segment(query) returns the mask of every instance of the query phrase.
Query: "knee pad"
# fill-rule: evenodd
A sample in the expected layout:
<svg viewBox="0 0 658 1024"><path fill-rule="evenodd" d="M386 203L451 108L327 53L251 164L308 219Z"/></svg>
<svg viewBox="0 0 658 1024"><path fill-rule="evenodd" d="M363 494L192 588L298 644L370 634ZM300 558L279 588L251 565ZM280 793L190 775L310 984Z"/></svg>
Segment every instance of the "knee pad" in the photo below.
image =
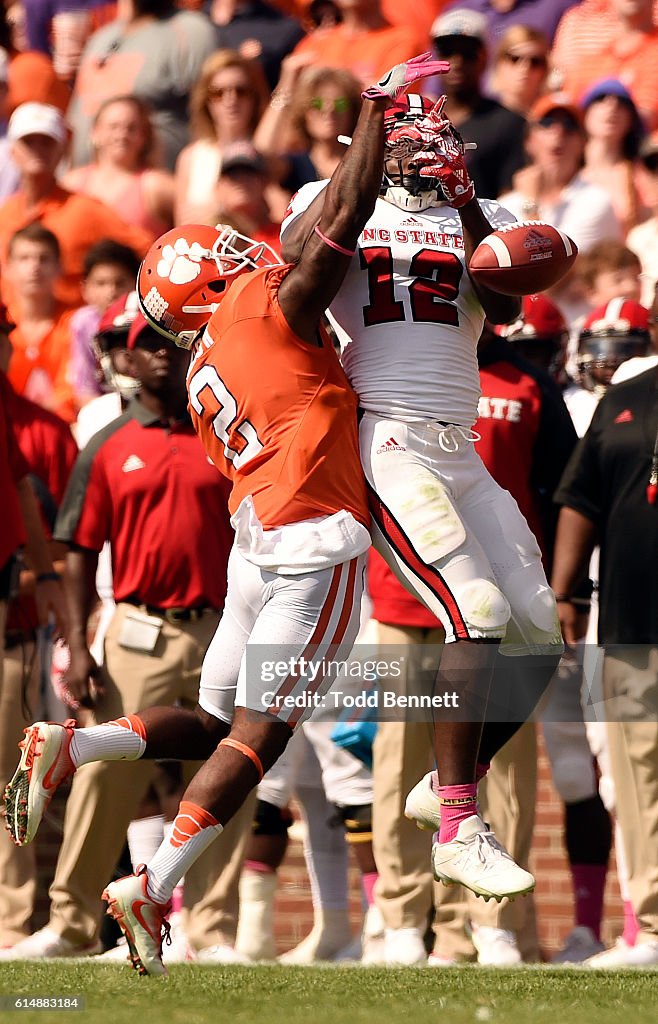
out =
<svg viewBox="0 0 658 1024"><path fill-rule="evenodd" d="M528 604L528 617L535 628L551 636L560 631L558 622L556 605L553 593L550 588L542 586L537 592L532 595Z"/></svg>
<svg viewBox="0 0 658 1024"><path fill-rule="evenodd" d="M252 829L252 834L258 836L278 836L286 834L292 823L292 816L287 807L281 808L260 799L257 802Z"/></svg>
<svg viewBox="0 0 658 1024"><path fill-rule="evenodd" d="M551 767L553 783L562 801L567 804L576 803L588 799L597 794L598 786L592 755L587 744L574 743L570 749L558 748L552 752Z"/></svg>
<svg viewBox="0 0 658 1024"><path fill-rule="evenodd" d="M511 613L510 605L505 596L495 583L486 579L476 579L455 588L455 595L462 615L468 627L488 638L496 638L504 636Z"/></svg>
<svg viewBox="0 0 658 1024"><path fill-rule="evenodd" d="M336 815L333 821L344 825L346 834L345 838L348 843L356 843L372 841L372 804L364 805L340 807L336 806Z"/></svg>

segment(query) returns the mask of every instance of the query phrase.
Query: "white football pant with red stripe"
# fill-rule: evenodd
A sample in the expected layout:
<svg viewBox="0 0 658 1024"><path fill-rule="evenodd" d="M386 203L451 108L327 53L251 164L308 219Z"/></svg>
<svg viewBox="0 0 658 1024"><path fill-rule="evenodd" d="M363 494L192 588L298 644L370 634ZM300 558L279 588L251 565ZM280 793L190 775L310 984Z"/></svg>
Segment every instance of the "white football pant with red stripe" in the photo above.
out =
<svg viewBox="0 0 658 1024"><path fill-rule="evenodd" d="M233 546L228 565L228 590L223 616L205 657L201 675L199 704L205 711L228 723L232 722L234 706L268 713L294 727L310 716L338 675L336 663L348 657L358 633L366 554L325 569L293 575L276 574L251 563Z"/></svg>
<svg viewBox="0 0 658 1024"><path fill-rule="evenodd" d="M555 603L544 573L539 547L513 497L496 483L474 449L472 432L467 428L431 423L399 421L365 413L360 424L361 458L369 490L373 543L402 582L442 621L448 642L460 639L502 639L504 654L551 654L562 643Z"/></svg>

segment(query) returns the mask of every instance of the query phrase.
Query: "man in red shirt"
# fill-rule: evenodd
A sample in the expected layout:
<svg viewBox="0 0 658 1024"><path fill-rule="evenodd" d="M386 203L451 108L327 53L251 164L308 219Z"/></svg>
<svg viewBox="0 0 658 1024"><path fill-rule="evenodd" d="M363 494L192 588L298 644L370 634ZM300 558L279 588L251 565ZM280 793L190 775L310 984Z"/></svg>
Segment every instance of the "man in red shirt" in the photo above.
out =
<svg viewBox="0 0 658 1024"><path fill-rule="evenodd" d="M35 579L32 570L24 569L20 575L20 591L9 604L4 641L2 711L0 718L0 783L4 784L11 775L16 747L39 705L39 681L40 659L37 644L39 617L34 599ZM40 508L46 537L50 538L55 516L77 455L77 447L69 428L63 420L20 395L7 390L6 409L20 452L25 460ZM26 858L17 850L6 833L0 836L0 946L10 946L27 936L36 893L37 871L36 858L32 850ZM0 371L7 373L11 355L11 344L6 333L0 328ZM63 553L51 542L50 552L57 568Z"/></svg>
<svg viewBox="0 0 658 1024"><path fill-rule="evenodd" d="M141 382L141 392L121 416L95 435L79 457L56 524L55 537L68 545L67 580L71 666L64 678L72 699L90 710L85 725L133 714L152 704L196 704L202 658L221 617L226 591L226 566L232 537L227 508L228 484L207 459L187 416L185 378L189 355L154 332L140 316L131 330L131 370ZM120 765L93 764L76 773L67 805L62 845L51 890L51 913L48 925L3 955L10 960L99 953L100 904L97 896L114 872L130 821L153 776L153 761ZM249 801L210 852L186 875L185 902L194 909L186 929L191 944L200 950L232 944L236 927L237 887L252 805ZM95 577L99 553L107 539L111 546L116 611L105 636L103 667L97 667L87 647L87 624L95 599Z"/></svg>
<svg viewBox="0 0 658 1024"><path fill-rule="evenodd" d="M27 539L26 552L32 572L30 581L36 602L32 607L30 624L47 623L50 613L62 605L63 599L29 479L30 466L18 443L15 419L20 419L20 401L14 393L5 375L9 349L8 333L14 327L0 303L0 492L3 504L3 518L0 533L0 785L10 778L15 757L16 744L26 723L21 697L23 676L22 659L18 675L13 668L13 656L5 650L5 630L9 599L15 591L20 563L16 556ZM21 858L4 835L0 840L0 946L18 940L24 932L32 912L35 889L35 857ZM24 655L29 658L30 652L25 650Z"/></svg>

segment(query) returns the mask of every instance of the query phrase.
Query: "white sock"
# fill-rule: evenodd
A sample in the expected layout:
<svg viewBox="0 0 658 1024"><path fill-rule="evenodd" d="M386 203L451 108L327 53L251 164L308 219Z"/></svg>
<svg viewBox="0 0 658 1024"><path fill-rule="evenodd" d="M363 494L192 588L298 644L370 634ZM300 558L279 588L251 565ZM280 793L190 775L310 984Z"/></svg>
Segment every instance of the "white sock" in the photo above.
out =
<svg viewBox="0 0 658 1024"><path fill-rule="evenodd" d="M136 870L139 865L149 863L162 843L164 836L164 817L159 815L134 820L129 824L127 832L127 839L133 870Z"/></svg>
<svg viewBox="0 0 658 1024"><path fill-rule="evenodd" d="M304 853L310 882L313 907L328 910L344 910L349 906L348 887L348 851L343 827L332 827L326 824L335 812L335 808L329 804L323 790L315 787L297 785L296 792L307 828L304 846Z"/></svg>
<svg viewBox="0 0 658 1024"><path fill-rule="evenodd" d="M136 760L143 756L146 748L146 741L131 728L111 723L74 730L69 750L72 761L76 767L95 761ZM130 721L126 718L122 718L123 724Z"/></svg>
<svg viewBox="0 0 658 1024"><path fill-rule="evenodd" d="M171 835L165 839L147 867L147 888L150 895L157 903L167 904L171 898L174 889L189 868L222 831L222 825L217 822L208 811L188 801L183 801L173 824Z"/></svg>

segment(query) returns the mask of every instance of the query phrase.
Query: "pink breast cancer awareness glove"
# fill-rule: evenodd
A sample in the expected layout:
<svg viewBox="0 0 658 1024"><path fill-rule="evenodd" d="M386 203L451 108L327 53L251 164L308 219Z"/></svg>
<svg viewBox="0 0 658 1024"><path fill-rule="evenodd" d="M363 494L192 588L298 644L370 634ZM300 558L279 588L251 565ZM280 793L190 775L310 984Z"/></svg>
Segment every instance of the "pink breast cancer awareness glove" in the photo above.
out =
<svg viewBox="0 0 658 1024"><path fill-rule="evenodd" d="M375 84L362 92L362 98L371 100L382 99L387 99L390 105L395 102L398 96L416 82L431 76L447 73L450 66L448 62L436 60L432 53L428 51L394 67L389 71Z"/></svg>

